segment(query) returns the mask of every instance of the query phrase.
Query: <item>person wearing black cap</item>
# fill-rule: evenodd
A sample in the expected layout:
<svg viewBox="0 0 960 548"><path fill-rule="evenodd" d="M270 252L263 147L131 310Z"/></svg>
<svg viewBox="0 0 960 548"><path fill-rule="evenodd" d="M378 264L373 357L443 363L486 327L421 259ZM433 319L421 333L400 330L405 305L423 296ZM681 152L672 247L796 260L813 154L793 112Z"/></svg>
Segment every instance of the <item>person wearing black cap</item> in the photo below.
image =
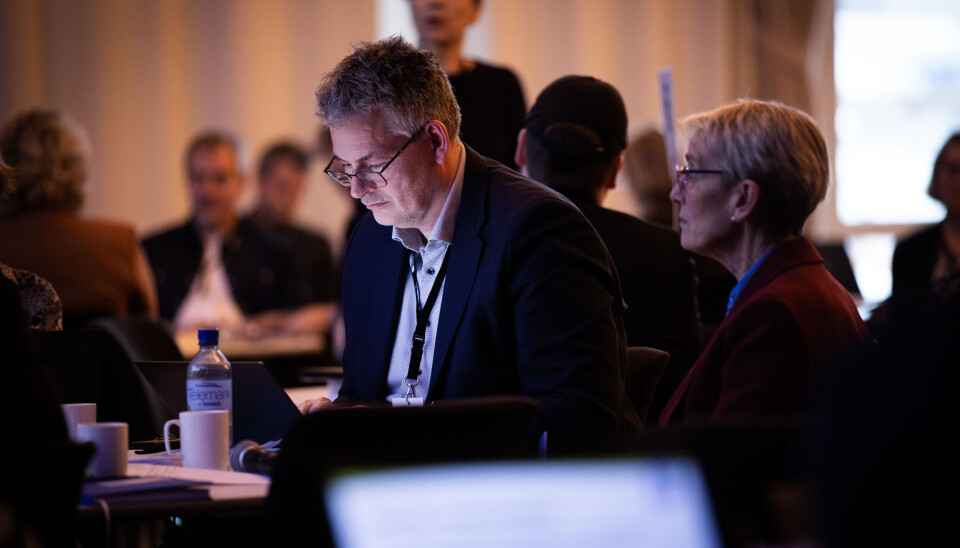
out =
<svg viewBox="0 0 960 548"><path fill-rule="evenodd" d="M693 268L688 254L680 245L679 236L670 230L601 206L606 194L614 188L626 146L627 114L622 98L612 85L591 77L570 75L560 78L545 88L534 104L519 135L515 159L522 173L553 188L571 200L585 215L601 236L611 255L620 277L623 294L627 307L624 321L629 345L653 347L670 353L670 361L662 377L647 416L653 423L669 397L682 380L696 356L699 340Z"/></svg>
<svg viewBox="0 0 960 548"><path fill-rule="evenodd" d="M325 172L371 211L357 223L345 255L342 292L345 344L343 359L344 380L336 402L318 400L300 405L305 412L348 403L429 404L436 400L512 394L528 395L538 400L548 453L563 451L588 452L611 448L622 434L638 426L638 417L624 390L626 343L622 323L622 298L613 262L585 217L562 196L473 151L459 139L460 113L447 78L433 55L394 37L360 45L323 79L317 91L317 110L331 129L333 155Z"/></svg>

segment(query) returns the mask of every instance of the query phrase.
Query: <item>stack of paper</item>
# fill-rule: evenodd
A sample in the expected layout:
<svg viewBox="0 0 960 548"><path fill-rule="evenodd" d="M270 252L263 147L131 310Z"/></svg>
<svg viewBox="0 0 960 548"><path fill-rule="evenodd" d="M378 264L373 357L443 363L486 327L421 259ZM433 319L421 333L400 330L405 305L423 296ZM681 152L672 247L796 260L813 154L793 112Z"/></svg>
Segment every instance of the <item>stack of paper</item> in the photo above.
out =
<svg viewBox="0 0 960 548"><path fill-rule="evenodd" d="M128 477L84 482L81 491L81 503L88 504L96 499L105 499L112 504L121 503L131 504L166 501L211 500L227 500L265 497L269 491L270 479L263 476L248 473L188 468L138 462L130 462L128 466Z"/></svg>

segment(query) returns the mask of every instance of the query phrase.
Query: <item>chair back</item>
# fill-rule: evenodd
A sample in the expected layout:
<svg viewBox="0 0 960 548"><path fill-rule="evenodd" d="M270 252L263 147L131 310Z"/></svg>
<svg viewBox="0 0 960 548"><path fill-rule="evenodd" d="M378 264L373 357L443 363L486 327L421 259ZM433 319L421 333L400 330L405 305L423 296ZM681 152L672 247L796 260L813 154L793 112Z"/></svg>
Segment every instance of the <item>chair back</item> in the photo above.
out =
<svg viewBox="0 0 960 548"><path fill-rule="evenodd" d="M670 359L670 353L647 347L636 346L627 348L628 356L628 362L625 381L626 394L633 404L642 422L646 424L648 411L658 383Z"/></svg>
<svg viewBox="0 0 960 548"><path fill-rule="evenodd" d="M154 361L175 361L184 359L169 328L164 322L146 317L99 317L88 322L89 327L102 329L116 341L127 355L131 362Z"/></svg>
<svg viewBox="0 0 960 548"><path fill-rule="evenodd" d="M120 421L128 423L131 441L154 439L162 435L164 421L171 417L159 396L116 340L101 329L73 329L60 331L34 331L40 355L49 368L61 399L61 403L97 403L97 421Z"/></svg>
<svg viewBox="0 0 960 548"><path fill-rule="evenodd" d="M503 459L535 458L537 454L539 411L537 401L521 396L502 396L436 403L426 407L355 407L326 410L306 416L294 425L285 438L274 471L270 493L264 510L262 540L267 544L281 546L295 544L298 539L311 538L329 542L329 532L324 515L322 485L328 475L340 467Z"/></svg>

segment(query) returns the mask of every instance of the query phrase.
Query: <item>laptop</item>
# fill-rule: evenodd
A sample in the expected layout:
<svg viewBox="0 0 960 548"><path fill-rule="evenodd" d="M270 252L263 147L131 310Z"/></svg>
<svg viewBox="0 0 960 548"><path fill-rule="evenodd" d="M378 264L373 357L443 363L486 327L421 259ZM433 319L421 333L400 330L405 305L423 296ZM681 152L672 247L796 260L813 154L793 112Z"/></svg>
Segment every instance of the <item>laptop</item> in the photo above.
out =
<svg viewBox="0 0 960 548"><path fill-rule="evenodd" d="M260 444L281 440L290 426L302 416L295 404L269 373L261 362L231 362L232 376L234 441L252 440ZM170 418L176 418L179 412L188 410L186 399L186 374L188 361L146 361L136 362L136 366L158 394L169 413Z"/></svg>
<svg viewBox="0 0 960 548"><path fill-rule="evenodd" d="M558 548L590 546L668 548L719 548L722 543L705 479L696 461L681 457L663 458L589 458L549 461L503 461L340 471L324 485L324 504L336 548L369 548L387 546L435 548L454 546L541 547Z"/></svg>

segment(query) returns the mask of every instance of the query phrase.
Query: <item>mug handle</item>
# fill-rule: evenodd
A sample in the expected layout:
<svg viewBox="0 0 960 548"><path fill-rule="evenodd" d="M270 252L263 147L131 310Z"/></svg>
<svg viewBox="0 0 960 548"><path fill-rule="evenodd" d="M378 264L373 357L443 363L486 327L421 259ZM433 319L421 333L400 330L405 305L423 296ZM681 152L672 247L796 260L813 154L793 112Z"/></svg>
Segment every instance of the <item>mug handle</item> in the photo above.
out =
<svg viewBox="0 0 960 548"><path fill-rule="evenodd" d="M168 456L174 456L173 452L171 449L169 432L170 426L174 424L181 428L181 424L179 419L172 419L165 422L163 430L164 444L166 452Z"/></svg>

